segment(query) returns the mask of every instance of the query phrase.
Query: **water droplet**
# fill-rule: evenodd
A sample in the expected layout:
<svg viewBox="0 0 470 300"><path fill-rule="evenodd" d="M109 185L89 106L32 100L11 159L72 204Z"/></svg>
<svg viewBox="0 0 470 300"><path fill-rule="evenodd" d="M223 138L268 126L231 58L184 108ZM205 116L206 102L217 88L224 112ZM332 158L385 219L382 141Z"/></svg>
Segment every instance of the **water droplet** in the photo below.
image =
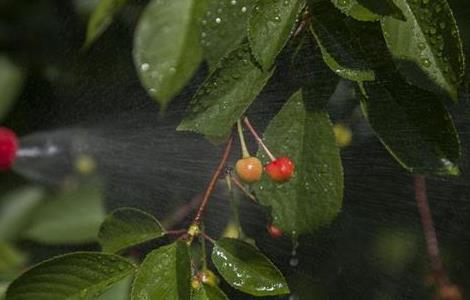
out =
<svg viewBox="0 0 470 300"><path fill-rule="evenodd" d="M338 5L343 7L349 5L349 0L339 0L338 3Z"/></svg>
<svg viewBox="0 0 470 300"><path fill-rule="evenodd" d="M418 44L418 48L421 50L424 50L426 47L425 43L421 42Z"/></svg>
<svg viewBox="0 0 470 300"><path fill-rule="evenodd" d="M299 263L299 259L296 257L291 257L289 261L289 265L292 267L297 267Z"/></svg>
<svg viewBox="0 0 470 300"><path fill-rule="evenodd" d="M236 5L237 3L237 1L235 0L231 0L231 5Z"/></svg>
<svg viewBox="0 0 470 300"><path fill-rule="evenodd" d="M221 23L222 19L221 21L221 18L217 17L215 20L215 21L217 24Z"/></svg>
<svg viewBox="0 0 470 300"><path fill-rule="evenodd" d="M431 66L431 61L427 58L422 58L421 61L422 65L427 68Z"/></svg>
<svg viewBox="0 0 470 300"><path fill-rule="evenodd" d="M274 19L274 21L279 23L281 21L281 17L279 16L275 16Z"/></svg>
<svg viewBox="0 0 470 300"><path fill-rule="evenodd" d="M201 35L202 38L204 38L208 35L204 32L202 32Z"/></svg>
<svg viewBox="0 0 470 300"><path fill-rule="evenodd" d="M141 71L145 72L149 70L150 69L150 65L147 63L143 63L141 66Z"/></svg>
<svg viewBox="0 0 470 300"><path fill-rule="evenodd" d="M284 6L288 6L290 4L290 0L284 0L283 4Z"/></svg>
<svg viewBox="0 0 470 300"><path fill-rule="evenodd" d="M241 12L244 13L248 10L247 9L244 5L241 9Z"/></svg>

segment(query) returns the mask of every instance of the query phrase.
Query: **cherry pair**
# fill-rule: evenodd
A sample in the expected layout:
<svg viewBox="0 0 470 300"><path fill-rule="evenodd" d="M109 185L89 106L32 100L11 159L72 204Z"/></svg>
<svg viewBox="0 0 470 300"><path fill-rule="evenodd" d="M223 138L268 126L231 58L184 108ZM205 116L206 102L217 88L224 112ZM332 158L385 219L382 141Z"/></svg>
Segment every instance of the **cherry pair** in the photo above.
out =
<svg viewBox="0 0 470 300"><path fill-rule="evenodd" d="M268 176L275 182L284 182L289 180L294 175L295 165L289 157L274 157L258 135L245 116L244 123L251 132L258 143L264 150L270 158L271 160L264 168ZM262 162L256 157L250 155L247 149L242 130L240 119L237 123L238 132L242 149L242 158L237 161L235 168L236 172L240 179L246 183L252 183L260 181L263 170Z"/></svg>

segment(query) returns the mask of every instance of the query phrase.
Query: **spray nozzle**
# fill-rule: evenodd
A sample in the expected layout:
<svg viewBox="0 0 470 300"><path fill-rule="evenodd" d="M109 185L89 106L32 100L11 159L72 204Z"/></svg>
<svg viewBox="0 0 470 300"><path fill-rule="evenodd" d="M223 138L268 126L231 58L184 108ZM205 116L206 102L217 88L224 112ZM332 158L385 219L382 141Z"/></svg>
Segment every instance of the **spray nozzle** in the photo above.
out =
<svg viewBox="0 0 470 300"><path fill-rule="evenodd" d="M0 171L5 171L9 170L12 166L15 160L17 155L18 145L18 139L14 131L4 127L0 127Z"/></svg>

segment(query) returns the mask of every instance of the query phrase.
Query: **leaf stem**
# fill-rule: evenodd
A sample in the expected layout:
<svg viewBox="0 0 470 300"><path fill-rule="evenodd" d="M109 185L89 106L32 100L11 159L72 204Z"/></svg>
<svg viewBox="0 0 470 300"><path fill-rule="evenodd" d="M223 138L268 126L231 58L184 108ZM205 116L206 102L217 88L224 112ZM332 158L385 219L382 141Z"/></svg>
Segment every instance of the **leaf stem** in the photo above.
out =
<svg viewBox="0 0 470 300"><path fill-rule="evenodd" d="M433 271L436 282L441 287L449 284L449 280L447 276L446 271L441 259L440 254L438 240L432 218L431 210L429 204L426 189L426 180L424 176L418 175L414 177L415 196L420 217L427 248L428 255L430 259L432 271Z"/></svg>
<svg viewBox="0 0 470 300"><path fill-rule="evenodd" d="M216 185L218 179L227 161L232 147L233 141L233 135L231 135L227 142L221 159L215 171L214 172L205 192L202 200L196 215L192 223L199 227L201 219L203 213L209 201L211 195Z"/></svg>
<svg viewBox="0 0 470 300"><path fill-rule="evenodd" d="M204 232L201 232L201 236L205 239L207 240L213 244L215 244L216 241Z"/></svg>
<svg viewBox="0 0 470 300"><path fill-rule="evenodd" d="M271 160L272 161L276 160L275 159L274 155L272 154L259 136L256 131L251 124L247 117L243 117L245 118L243 119L244 123L251 133L259 145L260 145Z"/></svg>
<svg viewBox="0 0 470 300"><path fill-rule="evenodd" d="M243 158L247 158L251 156L247 148L243 132L243 128L242 128L240 119L238 119L237 122L237 129L240 141L240 143L242 151L242 156Z"/></svg>
<svg viewBox="0 0 470 300"><path fill-rule="evenodd" d="M202 265L202 270L205 271L208 269L207 262L207 257L206 242L204 237L202 236L199 237L201 249L202 255L201 259ZM205 231L204 224L201 224L201 232L203 232Z"/></svg>

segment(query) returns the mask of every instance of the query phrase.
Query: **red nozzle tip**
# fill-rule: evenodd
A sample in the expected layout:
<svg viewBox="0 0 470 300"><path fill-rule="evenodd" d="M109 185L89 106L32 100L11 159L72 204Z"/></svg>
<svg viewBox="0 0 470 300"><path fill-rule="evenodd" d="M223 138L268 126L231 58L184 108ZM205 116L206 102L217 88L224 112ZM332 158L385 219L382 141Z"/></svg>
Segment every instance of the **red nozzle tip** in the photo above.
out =
<svg viewBox="0 0 470 300"><path fill-rule="evenodd" d="M0 171L4 171L9 170L15 161L18 147L18 140L16 135L13 131L9 129L4 127L0 127Z"/></svg>

